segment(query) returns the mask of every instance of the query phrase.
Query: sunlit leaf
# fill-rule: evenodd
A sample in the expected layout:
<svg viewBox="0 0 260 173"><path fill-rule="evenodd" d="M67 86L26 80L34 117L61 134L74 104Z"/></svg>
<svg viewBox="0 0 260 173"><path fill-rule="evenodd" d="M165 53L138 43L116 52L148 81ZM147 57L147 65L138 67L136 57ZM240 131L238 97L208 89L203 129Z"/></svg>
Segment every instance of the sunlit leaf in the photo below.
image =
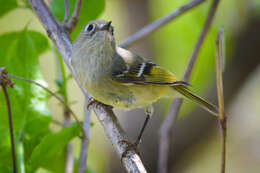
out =
<svg viewBox="0 0 260 173"><path fill-rule="evenodd" d="M11 107L13 115L13 123L15 136L16 140L20 138L24 139L25 144L23 145L26 152L25 159L28 157L39 139L41 137L49 131L48 126L51 120L50 113L47 106L47 93L38 87L23 81L12 79L14 81L15 85L13 89L7 89L10 97ZM44 83L39 68L38 59L39 55L48 49L49 47L46 37L39 33L34 31L29 31L25 29L24 31L7 33L0 35L0 66L6 68L10 74L13 74L38 81ZM10 152L10 146L7 111L3 94L3 92L0 92L0 134L4 135L0 142L0 165L10 165L11 161ZM6 160L3 163L2 160Z"/></svg>
<svg viewBox="0 0 260 173"><path fill-rule="evenodd" d="M0 8L0 17L1 17L10 11L18 7L17 1L15 0L0 0L0 5L1 3Z"/></svg>

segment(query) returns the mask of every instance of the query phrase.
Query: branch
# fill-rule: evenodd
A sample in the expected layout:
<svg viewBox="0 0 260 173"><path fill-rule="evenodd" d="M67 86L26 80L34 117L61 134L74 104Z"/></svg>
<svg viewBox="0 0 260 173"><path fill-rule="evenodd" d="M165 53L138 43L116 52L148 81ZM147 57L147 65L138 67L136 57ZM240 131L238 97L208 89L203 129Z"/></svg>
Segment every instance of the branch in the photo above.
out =
<svg viewBox="0 0 260 173"><path fill-rule="evenodd" d="M207 19L205 23L202 31L199 37L192 53L192 57L191 55L190 60L185 70L184 77L182 78L186 81L188 81L190 78L191 73L193 69L193 67L198 56L199 51L206 36L206 34L207 34L214 17L219 3L219 0L214 0L211 7L209 12L208 15Z"/></svg>
<svg viewBox="0 0 260 173"><path fill-rule="evenodd" d="M175 10L171 13L163 17L148 25L138 31L132 35L124 41L118 46L123 47L127 47L140 40L147 36L164 25L168 23L172 20L183 14L187 11L197 6L206 0L193 0L188 3L182 6Z"/></svg>
<svg viewBox="0 0 260 173"><path fill-rule="evenodd" d="M73 69L70 63L71 59L72 44L64 28L62 28L58 24L57 20L50 11L46 5L42 0L28 0L32 8L42 23L47 32L49 36L55 44L63 59L71 71L73 77L76 81L78 85L81 89L85 96L88 97L88 95L84 89L80 84L77 78L75 77ZM120 157L123 152L126 148L126 146L120 143L120 139L123 139L127 141L126 135L119 124L112 110L109 110L103 106L98 106L97 108L93 108L104 129L108 137L111 141L117 152ZM128 172L146 172L144 167L139 157L135 151L129 151L127 156L122 159L124 166Z"/></svg>
<svg viewBox="0 0 260 173"><path fill-rule="evenodd" d="M65 10L64 20L63 23L67 23L69 19L69 5L68 0L64 0L64 4Z"/></svg>
<svg viewBox="0 0 260 173"><path fill-rule="evenodd" d="M161 173L166 173L167 171L167 166L169 149L170 135L170 130L175 122L180 109L181 103L182 105L182 99L175 99L172 104L167 116L163 122L160 129L160 141L159 150L160 152L158 166L158 172ZM205 22L201 33L196 43L193 51L185 71L183 78L187 82L190 78L190 76L196 60L198 56L199 51L203 42L212 22L216 12L219 2L219 0L214 0L209 11L208 16Z"/></svg>
<svg viewBox="0 0 260 173"><path fill-rule="evenodd" d="M120 157L126 151L126 147L129 145L122 141L128 141L127 137L125 133L121 127L116 117L110 107L105 106L101 106L99 103L98 105L94 107L94 111L103 127L104 127L106 134L113 143L114 147L115 147L118 154ZM127 171L127 172L140 173L145 173L147 172L144 167L140 158L136 152L134 151L128 151L125 157L122 158L122 161L123 165Z"/></svg>
<svg viewBox="0 0 260 173"><path fill-rule="evenodd" d="M73 141L71 141L67 144L66 149L66 156L65 171L63 172L68 173L73 173L74 164L74 160L73 147L73 143L74 145ZM70 125L70 121L66 122L68 127Z"/></svg>
<svg viewBox="0 0 260 173"><path fill-rule="evenodd" d="M222 149L221 158L221 173L225 173L226 157L226 130L226 119L224 111L224 107L223 90L223 81L222 76L223 66L222 68L224 57L223 59L224 55L224 40L223 36L224 32L223 28L220 28L219 31L216 42L216 73L218 97L219 113L219 118L221 134Z"/></svg>
<svg viewBox="0 0 260 173"><path fill-rule="evenodd" d="M72 112L68 105L69 100L68 102L67 85L67 79L64 65L62 57L58 55L58 53L55 48L55 52L57 56L56 60L57 72L57 80L61 81L62 85L58 85L59 90L60 92L59 93L66 106L63 106L63 120L64 126L70 126L71 124L71 118L70 113ZM71 141L67 144L66 149L66 158L65 169L65 173L72 173L74 168L74 155L73 148L74 144L73 141ZM66 0L64 2L66 7L65 12L65 16L69 13L68 8L68 1ZM85 135L83 128L78 120L78 124L81 129L84 137Z"/></svg>
<svg viewBox="0 0 260 173"><path fill-rule="evenodd" d="M17 173L16 153L15 148L14 136L13 125L12 116L10 100L8 94L6 87L13 87L13 85L12 83L9 79L7 75L7 72L4 68L0 68L0 85L1 85L3 89L6 102L8 113L9 126L10 136L11 146L12 156L12 160L13 172L16 173Z"/></svg>
<svg viewBox="0 0 260 173"><path fill-rule="evenodd" d="M81 9L82 4L82 0L77 0L74 11L71 18L68 22L66 22L65 26L66 28L69 32L70 34L76 26L77 24Z"/></svg>
<svg viewBox="0 0 260 173"><path fill-rule="evenodd" d="M31 7L37 15L37 16L43 25L49 37L54 43L63 58L64 61L71 71L72 68L70 64L72 45L69 37L62 27L60 26L58 21L57 20L53 15L50 10L46 5L43 0L28 0L29 3Z"/></svg>
<svg viewBox="0 0 260 173"><path fill-rule="evenodd" d="M88 103L88 98L85 98L85 102L84 117L83 128L85 132L86 136L87 137L83 137L81 144L80 154L78 170L78 173L85 173L86 166L88 153L89 136L90 120L91 112L87 109Z"/></svg>

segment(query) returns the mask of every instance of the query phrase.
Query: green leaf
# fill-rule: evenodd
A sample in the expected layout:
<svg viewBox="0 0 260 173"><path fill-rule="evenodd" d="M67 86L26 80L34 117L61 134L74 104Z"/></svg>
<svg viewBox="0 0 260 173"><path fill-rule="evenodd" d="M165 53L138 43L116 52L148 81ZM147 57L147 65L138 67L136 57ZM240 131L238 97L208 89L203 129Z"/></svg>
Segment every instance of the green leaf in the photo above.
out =
<svg viewBox="0 0 260 173"><path fill-rule="evenodd" d="M25 158L24 159L26 163L29 159L32 153L34 148L39 144L44 136L50 133L49 127L49 123L52 121L51 117L43 116L33 116L35 117L30 120L28 120L24 129L24 138L23 138Z"/></svg>
<svg viewBox="0 0 260 173"><path fill-rule="evenodd" d="M45 169L49 170L53 172L64 172L65 164L66 145L70 142L69 141L80 134L80 128L75 124L71 125L73 126L63 128L60 132L50 134L44 137L41 142L34 150L31 157L30 162L30 167L32 172L36 171L37 169L41 167Z"/></svg>
<svg viewBox="0 0 260 173"><path fill-rule="evenodd" d="M8 167L2 166L0 166L0 170L2 170L0 172L3 173L13 173L12 169Z"/></svg>
<svg viewBox="0 0 260 173"><path fill-rule="evenodd" d="M28 1L29 0L22 0L22 2L25 8L29 8L30 10L31 7Z"/></svg>
<svg viewBox="0 0 260 173"><path fill-rule="evenodd" d="M0 0L0 5L1 3L0 10L0 17L1 17L10 11L18 7L18 4L16 0Z"/></svg>
<svg viewBox="0 0 260 173"><path fill-rule="evenodd" d="M13 117L13 123L16 142L24 136L25 159L29 157L33 149L40 140L40 138L47 134L49 131L48 127L51 120L50 113L47 106L47 96L46 92L37 86L31 84L20 80L12 79L15 84L13 89L8 89ZM43 83L43 80L40 72L38 60L39 55L46 51L49 47L48 41L44 35L34 31L29 31L25 29L24 31L7 33L0 35L0 67L5 67L11 75L13 74L34 80ZM3 92L0 92L0 132L1 136L0 147L0 165L11 165L9 132L7 111L3 94Z"/></svg>
<svg viewBox="0 0 260 173"><path fill-rule="evenodd" d="M71 36L73 40L74 40L81 30L85 24L92 20L96 19L103 11L105 6L105 1L103 0L82 0L82 7L81 12L79 17L79 21L76 27ZM51 5L51 10L60 21L63 21L65 12L64 5L64 0L52 0ZM72 14L75 6L76 0L69 0L70 13L70 17Z"/></svg>

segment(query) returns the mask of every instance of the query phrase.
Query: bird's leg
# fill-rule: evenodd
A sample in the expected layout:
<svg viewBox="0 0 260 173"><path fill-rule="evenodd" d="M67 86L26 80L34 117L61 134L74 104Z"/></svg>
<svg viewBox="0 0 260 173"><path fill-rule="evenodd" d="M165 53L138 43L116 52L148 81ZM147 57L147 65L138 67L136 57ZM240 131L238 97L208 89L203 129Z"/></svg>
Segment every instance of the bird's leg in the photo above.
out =
<svg viewBox="0 0 260 173"><path fill-rule="evenodd" d="M135 151L137 147L141 141L142 136L147 125L151 115L152 115L153 111L153 108L150 106L145 109L146 117L146 118L139 134L136 141L134 143L130 144L126 147L126 149L123 153L121 158L125 157L125 156L128 151L134 149Z"/></svg>

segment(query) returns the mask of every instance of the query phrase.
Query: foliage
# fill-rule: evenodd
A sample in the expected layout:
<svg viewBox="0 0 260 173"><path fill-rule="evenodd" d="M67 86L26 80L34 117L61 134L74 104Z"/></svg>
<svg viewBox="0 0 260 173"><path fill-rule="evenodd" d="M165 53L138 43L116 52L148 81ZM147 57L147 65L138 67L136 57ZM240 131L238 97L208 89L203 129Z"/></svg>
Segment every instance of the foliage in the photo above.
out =
<svg viewBox="0 0 260 173"><path fill-rule="evenodd" d="M13 115L13 124L14 128L17 157L19 168L25 167L27 172L34 172L42 168L49 171L56 172L64 172L65 162L65 148L69 141L79 135L80 131L78 127L74 124L68 127L62 128L57 132L53 132L50 125L54 120L47 104L50 96L43 90L38 87L20 80L12 79L15 84L13 89L8 89ZM200 32L209 8L210 0L202 5L191 11L167 26L157 31L154 36L155 39L154 46L157 59L161 65L167 67L179 77L181 77L193 47ZM18 30L0 34L0 67L5 67L11 75L12 74L37 81L45 85L39 64L39 57L47 51L51 50L47 36L37 31L30 29L26 26L23 30ZM232 29L241 27L243 20L248 16L243 16L244 12L248 7L242 3L237 3L233 0L223 2L219 8L223 9L222 13L217 14L216 19L204 43L199 55L199 59L192 74L191 84L201 91L208 87L206 84L213 74L214 70L214 48L216 32L219 25L233 25L225 28L232 28L227 33L227 45L230 41L229 35ZM11 151L7 111L2 89L0 90L0 173L12 172ZM71 39L74 40L82 28L88 21L96 19L104 10L105 4L105 0L82 0L82 9L78 24L71 35ZM164 0L163 4L161 0L151 0L150 4L152 7L150 11L152 16L162 16L190 0L173 1L171 0ZM26 10L30 10L27 0L0 0L0 20L21 7ZM58 87L57 93L61 95L66 103L70 103L67 96L67 81L71 76L67 77L65 71L61 57L59 55L59 60L62 76L55 81ZM50 9L61 23L64 18L64 0L48 0ZM251 9L260 9L260 4L259 0L251 0ZM69 0L70 15L71 16L77 0ZM77 168L77 158L75 158L75 171ZM119 7L114 6L113 10L119 11ZM89 168L85 172L94 173ZM21 20L18 15L17 20ZM236 8L229 8L232 6Z"/></svg>
<svg viewBox="0 0 260 173"><path fill-rule="evenodd" d="M10 78L15 84L13 89L8 89L8 93L10 98L13 117L13 122L18 166L20 171L24 166L27 172L34 172L39 168L43 168L50 171L57 172L64 172L65 164L65 148L71 139L79 135L80 131L77 125L73 124L69 127L63 128L57 133L53 133L50 129L50 123L54 121L47 105L49 96L45 91L37 86L16 79ZM31 79L45 85L47 84L43 79L39 64L39 56L51 49L50 48L47 36L37 31L31 30L26 26L23 30L4 33L0 34L0 67L5 67L9 74L20 76L24 78ZM10 138L8 122L7 110L3 93L0 88L0 166L0 172L12 172L12 163ZM104 10L104 0L83 0L82 6L82 10L77 27L72 34L73 40L84 25L90 20L96 19L99 14ZM4 17L9 13L19 8L30 9L27 0L0 0L0 19ZM62 20L64 16L64 0L53 0L50 5L52 10L59 20ZM66 93L66 82L70 77L65 77L64 68L62 65L62 80L56 80L59 89L58 93L66 97L65 100L68 104ZM76 0L69 0L71 16ZM92 172L89 168L86 172ZM60 63L63 63L61 59Z"/></svg>
<svg viewBox="0 0 260 173"><path fill-rule="evenodd" d="M14 9L18 7L18 4L16 0L7 0L9 1L4 0L0 0L1 7L0 8L0 17L1 17L5 14Z"/></svg>
<svg viewBox="0 0 260 173"><path fill-rule="evenodd" d="M42 134L48 133L48 125L51 120L50 114L47 107L46 93L37 87L31 85L17 80L13 80L15 84L14 89L8 89L11 102L13 117L13 123L16 140L19 141L23 140L25 149L25 158L28 158L33 149L39 140ZM37 80L43 80L39 71L38 56L49 48L48 42L45 36L37 32L25 29L22 31L2 34L0 37L0 42L1 46L0 55L1 59L0 64L1 67L5 66L9 73L32 79ZM8 123L6 105L4 104L0 104L0 134L7 139L2 141L0 145L4 147L0 149L1 150L0 159L4 161L0 163L9 165L11 162L11 157L6 157L10 151L10 145L8 137ZM1 103L5 103L2 91L0 97ZM34 46L39 44L39 47Z"/></svg>
<svg viewBox="0 0 260 173"><path fill-rule="evenodd" d="M35 149L32 154L30 161L30 171L34 172L37 168L42 167L53 172L64 172L65 164L66 152L66 146L70 140L79 135L80 133L80 129L78 126L74 125L72 126L63 128L60 132L56 133L52 133L48 135L43 138L42 139L40 143Z"/></svg>

